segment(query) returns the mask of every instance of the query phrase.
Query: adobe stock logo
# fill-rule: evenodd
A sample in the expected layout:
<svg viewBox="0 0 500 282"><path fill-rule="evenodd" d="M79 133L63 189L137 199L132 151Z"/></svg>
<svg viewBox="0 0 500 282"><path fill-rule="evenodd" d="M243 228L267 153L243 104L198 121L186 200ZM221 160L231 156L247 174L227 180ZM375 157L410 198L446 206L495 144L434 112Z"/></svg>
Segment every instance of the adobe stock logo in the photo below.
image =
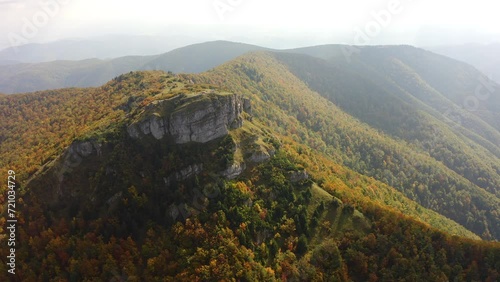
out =
<svg viewBox="0 0 500 282"><path fill-rule="evenodd" d="M377 11L370 11L370 20L366 22L364 26L360 27L356 25L353 29L354 36L353 39L354 45L366 45L371 43L372 39L376 37L381 33L383 29L388 27L391 23L394 17L400 14L404 11L404 7L400 0L390 0L384 9ZM342 47L342 51L347 61L350 62L352 54L360 52L359 48L352 46L346 45ZM407 0L410 2L413 0Z"/></svg>
<svg viewBox="0 0 500 282"><path fill-rule="evenodd" d="M212 4L214 9L218 16L221 21L225 20L225 16L228 12L232 12L238 7L242 4L243 0L215 0Z"/></svg>
<svg viewBox="0 0 500 282"><path fill-rule="evenodd" d="M362 45L370 43L371 39L377 36L381 33L382 29L389 26L394 16L399 14L404 10L399 0L391 0L387 5L386 9L383 9L377 12L372 10L370 14L372 18L372 20L366 23L363 29L356 26L354 29L355 36L354 37L354 43L357 45Z"/></svg>
<svg viewBox="0 0 500 282"><path fill-rule="evenodd" d="M456 105L447 109L443 114L446 119L452 123L453 127L465 126L464 122L465 122L463 115L459 114L462 109L470 113L476 112L480 110L481 103L487 103L490 97L495 94L497 90L495 82L492 76L488 76L480 75L477 79L477 84L474 90L474 94L469 95L464 98L462 105Z"/></svg>
<svg viewBox="0 0 500 282"><path fill-rule="evenodd" d="M464 108L468 111L473 112L478 110L481 101L486 102L495 91L495 84L492 76L487 77L479 76L478 79L478 83L474 91L474 95L470 95L465 98L463 104Z"/></svg>
<svg viewBox="0 0 500 282"><path fill-rule="evenodd" d="M14 47L14 50L17 51L16 47L25 44L29 43L29 40L35 38L41 29L45 28L50 22L50 21L60 13L62 7L68 4L72 0L39 0L39 8L29 17L22 17L22 24L17 32L9 32L7 36L11 47Z"/></svg>

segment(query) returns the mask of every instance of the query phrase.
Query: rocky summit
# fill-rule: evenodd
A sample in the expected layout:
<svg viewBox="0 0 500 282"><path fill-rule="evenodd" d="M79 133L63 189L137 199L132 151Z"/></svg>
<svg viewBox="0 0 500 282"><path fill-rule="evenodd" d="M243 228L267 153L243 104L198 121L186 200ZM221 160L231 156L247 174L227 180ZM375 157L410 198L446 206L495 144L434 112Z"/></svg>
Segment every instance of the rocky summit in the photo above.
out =
<svg viewBox="0 0 500 282"><path fill-rule="evenodd" d="M167 136L173 139L176 144L181 144L189 142L205 143L228 134L228 130L241 127L244 120L240 116L243 111L243 100L238 94L221 94L213 92L211 93L205 93L189 95L180 95L172 98L159 101L152 104L140 115L139 120L129 125L127 130L130 136L135 139L145 135L152 135L157 139L161 139Z"/></svg>

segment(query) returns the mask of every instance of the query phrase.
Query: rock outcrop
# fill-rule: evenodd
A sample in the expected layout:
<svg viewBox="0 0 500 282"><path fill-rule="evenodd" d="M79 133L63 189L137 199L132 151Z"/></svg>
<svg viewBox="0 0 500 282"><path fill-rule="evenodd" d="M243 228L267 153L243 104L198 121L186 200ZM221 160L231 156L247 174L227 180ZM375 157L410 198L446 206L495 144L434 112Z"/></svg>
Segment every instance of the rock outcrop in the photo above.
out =
<svg viewBox="0 0 500 282"><path fill-rule="evenodd" d="M289 173L288 177L290 181L294 183L296 182L300 182L300 181L309 179L309 177L308 173L304 170L298 170L300 171L295 171L289 172Z"/></svg>
<svg viewBox="0 0 500 282"><path fill-rule="evenodd" d="M249 158L248 160L251 162L256 163L261 163L269 160L275 154L275 150L266 150L265 148L261 147L260 150L255 151Z"/></svg>
<svg viewBox="0 0 500 282"><path fill-rule="evenodd" d="M245 163L237 163L235 162L224 171L220 174L223 176L228 179L233 179L240 175L245 169L246 167Z"/></svg>
<svg viewBox="0 0 500 282"><path fill-rule="evenodd" d="M70 146L69 151L74 153L78 153L79 155L83 157L87 157L94 153L98 155L98 156L101 155L101 147L102 145L97 143L93 141L82 141L80 142L75 142Z"/></svg>
<svg viewBox="0 0 500 282"><path fill-rule="evenodd" d="M250 99L246 98L243 98L243 108L245 112L251 115L252 115L252 105Z"/></svg>
<svg viewBox="0 0 500 282"><path fill-rule="evenodd" d="M54 171L54 175L57 177L59 184L59 193L61 193L61 185L63 181L65 174L72 171L81 164L84 159L92 155L101 156L102 152L101 151L102 144L97 143L93 141L77 141L72 144L62 156L59 164Z"/></svg>
<svg viewBox="0 0 500 282"><path fill-rule="evenodd" d="M170 186L171 182L174 181L182 181L187 179L195 175L196 175L200 174L203 170L203 164L195 164L187 167L177 172L176 172L169 176L164 178L163 180L164 180L166 186Z"/></svg>
<svg viewBox="0 0 500 282"><path fill-rule="evenodd" d="M130 136L135 139L140 138L141 135L151 135L157 139L161 139L167 136L173 139L176 144L181 144L189 142L205 143L228 134L229 129L238 128L242 126L243 120L241 116L243 109L243 100L239 95L233 94L222 94L208 93L210 94L181 95L165 100L156 102L147 107L142 119L130 125L127 130Z"/></svg>

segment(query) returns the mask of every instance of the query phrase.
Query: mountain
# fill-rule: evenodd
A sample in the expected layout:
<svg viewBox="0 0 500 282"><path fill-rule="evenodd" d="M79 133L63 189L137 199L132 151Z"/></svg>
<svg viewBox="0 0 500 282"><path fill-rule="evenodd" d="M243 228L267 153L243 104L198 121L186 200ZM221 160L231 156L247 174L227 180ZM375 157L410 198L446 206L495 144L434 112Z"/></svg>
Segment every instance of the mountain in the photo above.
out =
<svg viewBox="0 0 500 282"><path fill-rule="evenodd" d="M404 109L408 104L452 126L454 130L459 130L470 138L482 143L493 155L498 156L500 108L499 86L490 80L487 85L483 84L487 79L484 75L468 65L409 46L398 47L378 47L358 48L358 54L352 56L347 63L344 57L334 57L315 61L305 57L295 56L288 56L288 64L295 74L307 82L309 86L326 96L345 110L371 125L395 134L404 139L409 138L405 135L412 127L398 130L402 123L388 120L388 115L380 116L383 120L379 120L380 111L391 112L391 117L404 114L390 107L399 107ZM468 100L476 101L474 108L464 107ZM332 50L337 50L339 46L331 46ZM314 47L307 51L312 52L318 48ZM481 142L481 137L490 142ZM477 88L481 89L480 94L476 93ZM464 127L473 133L464 131Z"/></svg>
<svg viewBox="0 0 500 282"><path fill-rule="evenodd" d="M111 36L107 38L96 38L92 40L71 40L42 44L32 44L0 51L0 90L9 94L60 88L67 87L89 87L98 86L123 73L140 70L160 70L177 72L203 72L230 60L249 51L272 50L253 45L223 41L219 41L196 44L183 47L165 53L161 52L178 47L169 42L179 42L168 38ZM447 46L426 48L436 53L465 62L475 67L498 82L500 75L498 68L498 43L484 46L480 45ZM324 59L332 57L346 57L359 49L343 45L326 45L313 48L307 47L282 51L305 54ZM487 88L489 79L481 83ZM181 42L189 41L184 38ZM464 107L462 100L460 106Z"/></svg>
<svg viewBox="0 0 500 282"><path fill-rule="evenodd" d="M500 43L492 43L490 44L470 44L446 46L425 47L427 50L465 62L475 67L483 73L500 84Z"/></svg>
<svg viewBox="0 0 500 282"><path fill-rule="evenodd" d="M210 69L222 64L248 52L255 51L269 50L270 49L254 45L224 41L215 41L191 45L157 56L142 66L140 70L158 70L171 71L177 73L199 73Z"/></svg>
<svg viewBox="0 0 500 282"><path fill-rule="evenodd" d="M160 70L176 72L202 72L221 64L247 52L251 51L264 50L265 48L252 45L222 41L204 43L191 45L177 49L161 55L145 56L129 56L106 60L96 59L87 59L79 61L57 61L33 64L20 64L4 66L0 66L0 91L11 94L67 87L83 87L100 86L118 75L132 71L143 70Z"/></svg>
<svg viewBox="0 0 500 282"><path fill-rule="evenodd" d="M22 62L11 60L0 60L0 66L6 65L10 65L19 64Z"/></svg>
<svg viewBox="0 0 500 282"><path fill-rule="evenodd" d="M301 91L289 87L278 90L287 93L297 93L290 98L277 97L274 103L285 103L282 109L306 124L305 132L312 131L299 141L306 143L310 135L318 137L314 144L325 151L334 153L337 161L356 171L374 178L396 188L421 204L453 219L486 238L498 238L500 230L496 223L497 219L500 172L498 156L491 152L498 152L498 143L484 141L484 146L463 134L468 130L457 124L454 130L444 121L446 117L437 115L434 110L422 105L406 92L395 92L399 87L391 87L392 78L385 83L372 73L364 75L361 69L355 73L345 65L341 68L333 69L324 67L330 65L323 60L303 55L276 53L275 58L268 56L268 66L281 65L283 70L274 72L272 81L279 81L283 76L278 73L290 72L297 81L306 85ZM242 80L241 75L247 75L250 80L259 82L266 74L263 70L266 66L254 66L252 58L238 64L233 64L214 78L210 78L207 82L233 87L229 74L234 73L238 76L234 81ZM261 93L265 99L271 99L269 90L260 85L250 81L245 84L228 89L237 92L245 92ZM314 97L304 98L307 89L315 90L335 104L319 112L320 105L313 103ZM472 205L484 211L476 214L481 218L473 219L463 208L461 200L464 196L478 202ZM323 117L330 116L339 110L349 113L353 119L343 118L344 126L327 123ZM360 129L364 127L356 119L370 125L373 131ZM498 130L484 125L493 134L498 135ZM381 90L371 79L375 77L382 86ZM210 71L206 74L218 73ZM341 132L334 129L342 128Z"/></svg>
<svg viewBox="0 0 500 282"><path fill-rule="evenodd" d="M46 43L33 43L4 49L0 51L0 65L15 61L19 63L36 63L65 60L82 60L91 58L104 59L108 59L133 55L142 56L159 54L196 42L196 40L192 38L181 36L171 36L167 37L159 36L138 36L116 35L106 35L108 36L94 37L87 39L72 39L62 40Z"/></svg>
<svg viewBox="0 0 500 282"><path fill-rule="evenodd" d="M499 108L484 105L484 115L455 110L467 122L455 123L440 107L455 107L466 90L458 91L474 79L477 72L468 73L469 66L410 46L364 47L346 60L339 46L322 46L290 51L262 51L247 53L207 71L195 74L176 74L159 71L131 72L117 77L100 87L64 89L0 96L0 174L15 170L18 197L19 245L16 250L18 280L174 280L323 281L390 281L407 279L413 281L450 281L459 280L494 281L500 277L499 212L498 180L499 174L497 130L488 118ZM460 74L461 82L449 85L453 74ZM7 275L7 263L1 265L1 275ZM436 68L436 78L429 74L431 66ZM8 257L7 248L1 248L1 256Z"/></svg>

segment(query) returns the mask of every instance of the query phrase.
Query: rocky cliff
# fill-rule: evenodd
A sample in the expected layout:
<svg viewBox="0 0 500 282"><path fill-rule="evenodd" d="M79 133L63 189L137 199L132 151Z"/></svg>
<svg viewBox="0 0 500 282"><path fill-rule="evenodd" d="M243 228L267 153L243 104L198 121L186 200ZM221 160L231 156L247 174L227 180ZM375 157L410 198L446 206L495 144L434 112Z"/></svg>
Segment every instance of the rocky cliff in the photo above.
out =
<svg viewBox="0 0 500 282"><path fill-rule="evenodd" d="M213 92L191 94L181 94L168 99L154 101L125 118L124 122L74 141L60 156L49 164L28 184L48 210L56 210L67 216L74 216L75 210L86 210L90 214L108 213L121 205L121 199L128 196L128 188L133 186L138 187L147 183L159 189L163 194L190 202L192 195L191 190L177 192L178 184L182 182L183 187L192 187L195 176L198 181L211 181L218 178L233 179L243 173L247 166L268 160L273 153L262 139L261 132L249 121L243 127L243 117L248 118L251 110L250 101L235 94L224 94ZM110 134L114 130L121 133L123 129L132 139L123 139L118 135ZM91 211L94 206L103 206L97 211ZM228 144L224 143L226 139L231 140Z"/></svg>
<svg viewBox="0 0 500 282"><path fill-rule="evenodd" d="M228 134L229 129L238 128L242 126L243 120L241 116L243 109L244 101L239 95L233 94L203 93L204 94L181 95L168 99L155 102L148 106L136 121L129 125L127 130L130 136L135 139L139 138L144 135L151 135L158 139L166 137L172 138L176 144L181 144L189 142L205 143Z"/></svg>

